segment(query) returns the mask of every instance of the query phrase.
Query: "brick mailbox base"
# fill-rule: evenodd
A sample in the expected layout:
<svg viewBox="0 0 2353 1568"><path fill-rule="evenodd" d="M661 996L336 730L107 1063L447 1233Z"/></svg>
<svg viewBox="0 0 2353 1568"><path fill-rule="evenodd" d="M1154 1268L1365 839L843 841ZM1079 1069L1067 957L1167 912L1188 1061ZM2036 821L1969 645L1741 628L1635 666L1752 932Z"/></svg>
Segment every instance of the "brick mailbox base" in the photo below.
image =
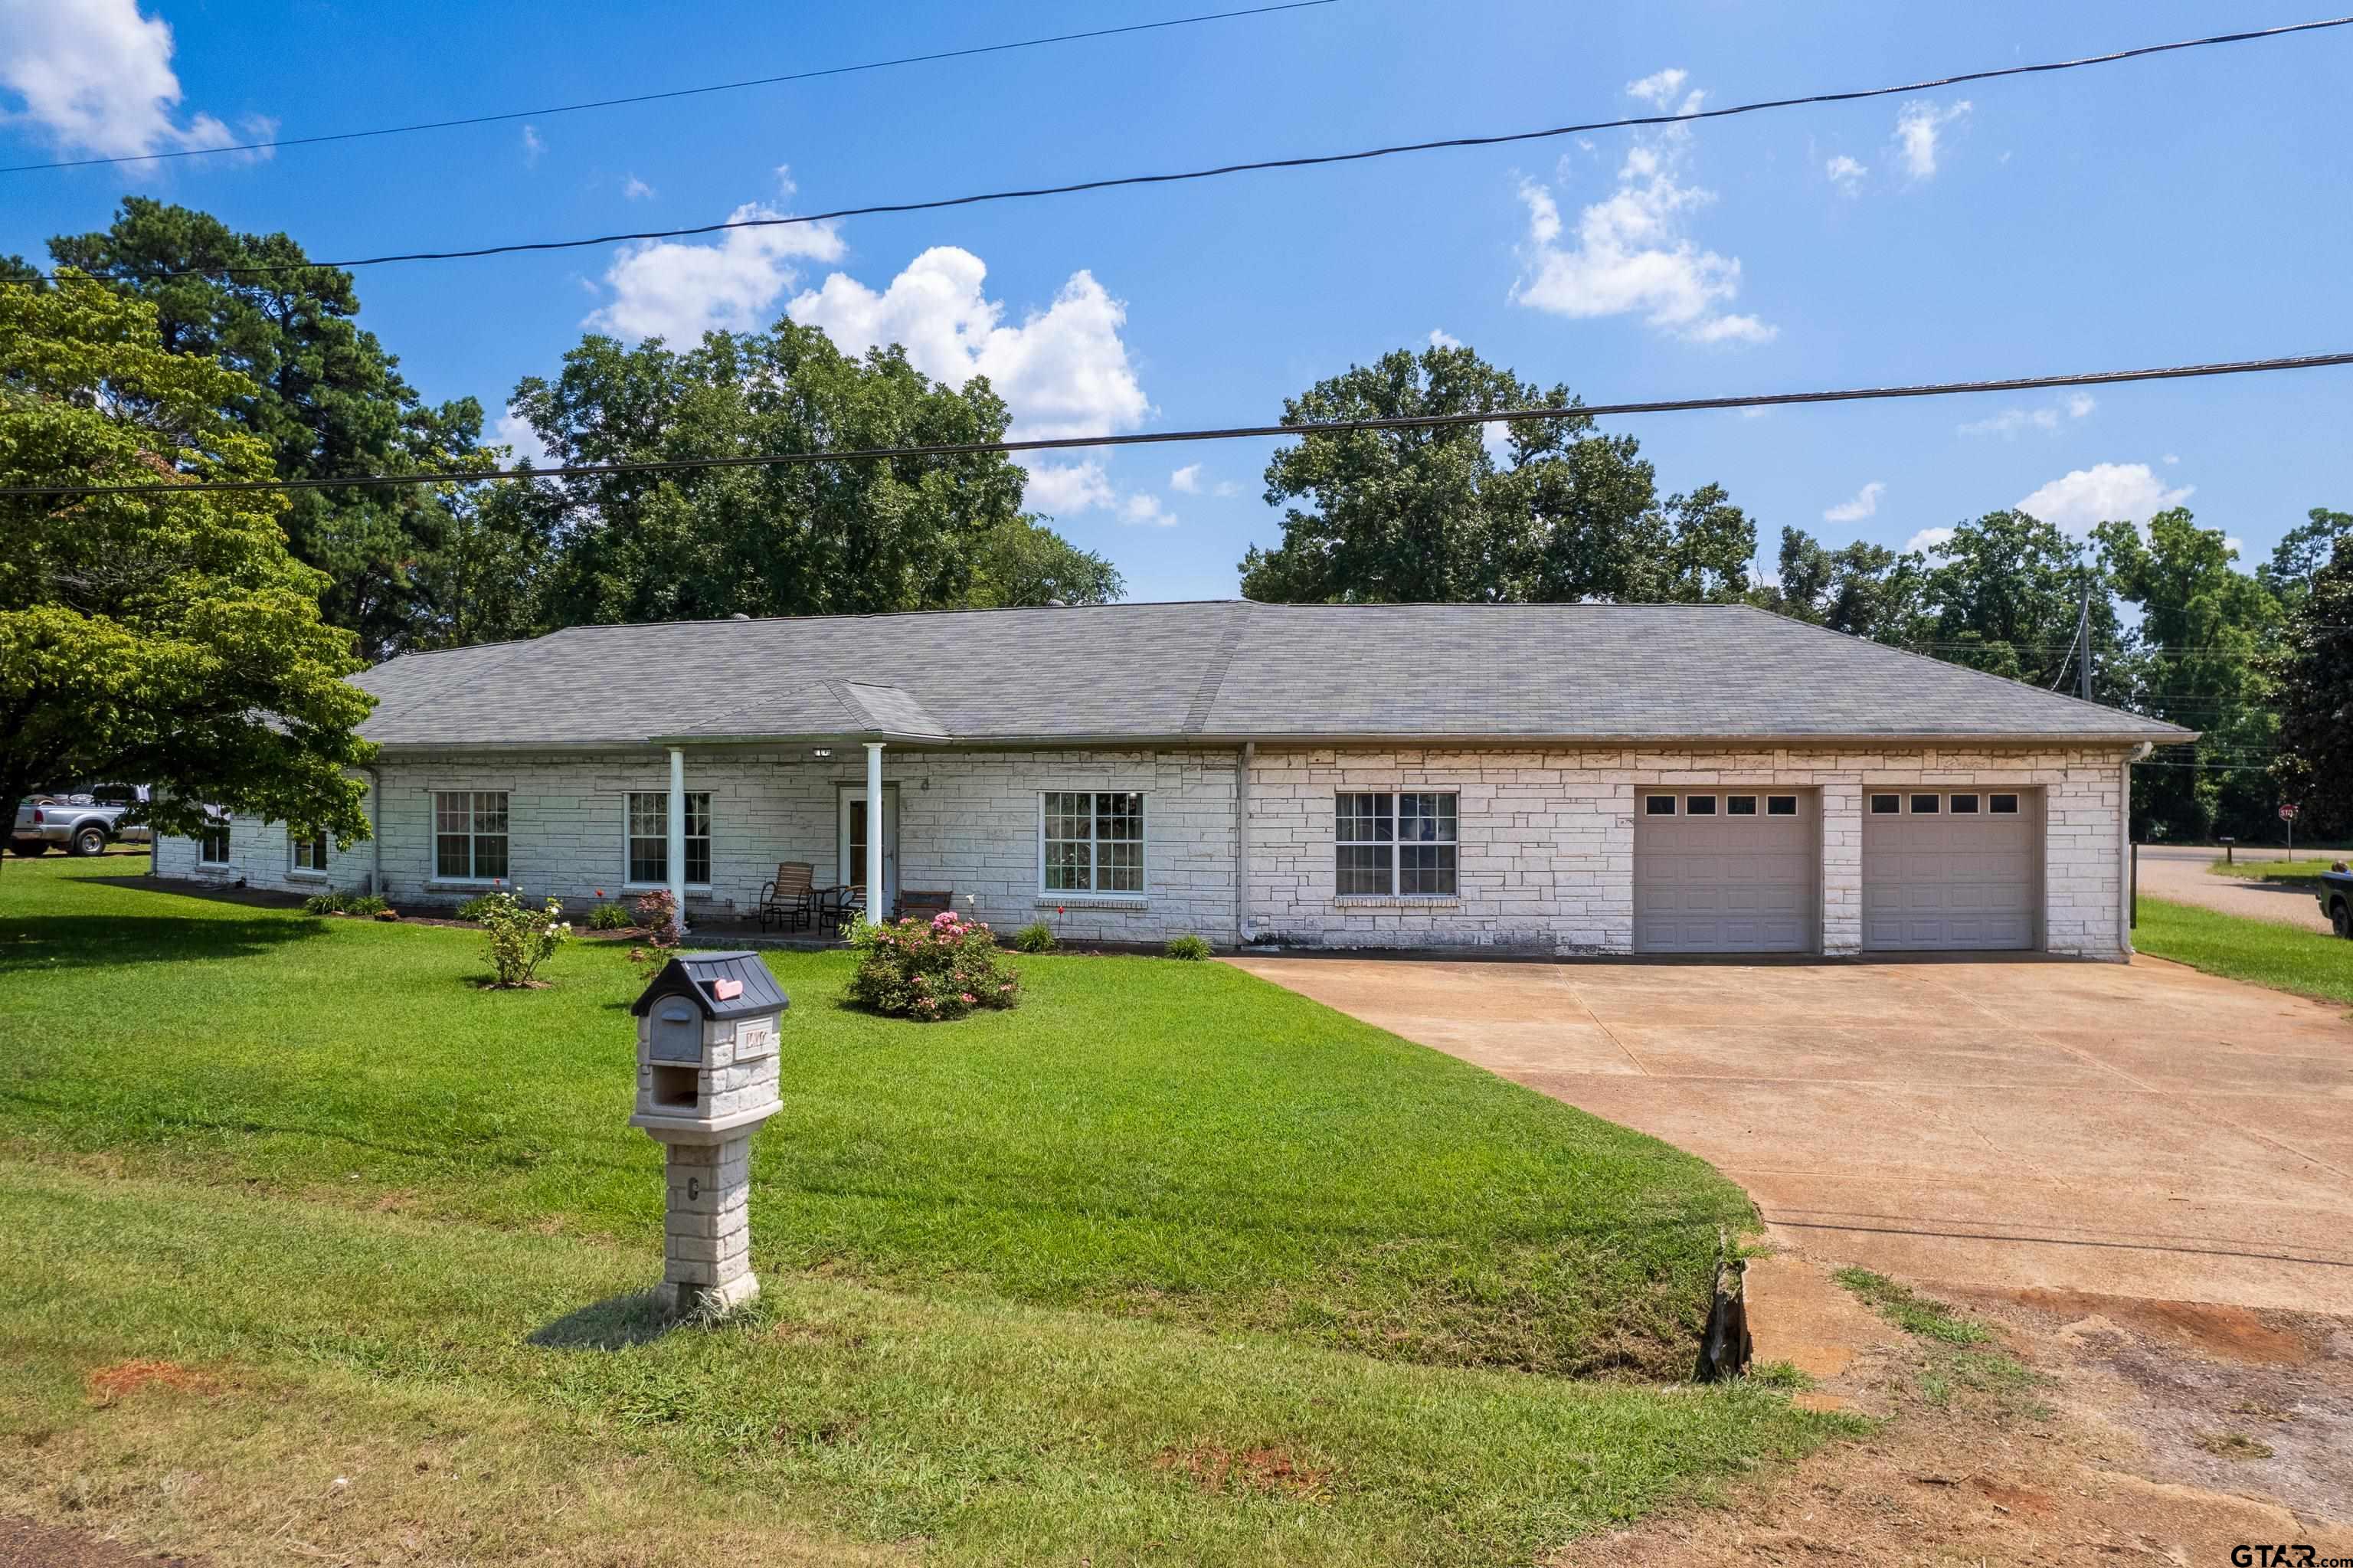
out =
<svg viewBox="0 0 2353 1568"><path fill-rule="evenodd" d="M664 1281L659 1291L660 1307L672 1313L724 1312L753 1298L758 1287L750 1262L750 1128L716 1142L668 1142Z"/></svg>

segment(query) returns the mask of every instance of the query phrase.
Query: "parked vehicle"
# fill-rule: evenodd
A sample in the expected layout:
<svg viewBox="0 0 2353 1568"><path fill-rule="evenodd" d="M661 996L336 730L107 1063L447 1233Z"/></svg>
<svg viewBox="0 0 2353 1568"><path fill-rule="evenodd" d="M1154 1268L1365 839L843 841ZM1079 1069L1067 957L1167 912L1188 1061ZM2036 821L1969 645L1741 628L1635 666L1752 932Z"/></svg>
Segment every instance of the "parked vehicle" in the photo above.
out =
<svg viewBox="0 0 2353 1568"><path fill-rule="evenodd" d="M2329 916L2334 932L2338 938L2353 938L2353 871L2347 870L2344 862L2338 862L2333 868L2321 874L2316 895L2321 910Z"/></svg>
<svg viewBox="0 0 2353 1568"><path fill-rule="evenodd" d="M57 846L76 856L97 856L113 842L146 842L152 835L144 822L123 821L149 800L149 788L137 785L104 784L82 791L41 793L27 797L19 804L8 845L10 852L21 856L39 855Z"/></svg>

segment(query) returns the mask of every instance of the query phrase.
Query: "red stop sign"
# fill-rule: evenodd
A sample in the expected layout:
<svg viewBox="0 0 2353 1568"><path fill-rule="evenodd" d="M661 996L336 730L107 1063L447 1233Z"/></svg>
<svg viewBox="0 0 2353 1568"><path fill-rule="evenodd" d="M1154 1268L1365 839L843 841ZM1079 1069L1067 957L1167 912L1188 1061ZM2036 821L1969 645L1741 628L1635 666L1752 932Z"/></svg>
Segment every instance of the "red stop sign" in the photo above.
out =
<svg viewBox="0 0 2353 1568"><path fill-rule="evenodd" d="M2297 814L2297 805L2293 802L2282 802L2278 808L2278 815L2282 821L2293 821Z"/></svg>

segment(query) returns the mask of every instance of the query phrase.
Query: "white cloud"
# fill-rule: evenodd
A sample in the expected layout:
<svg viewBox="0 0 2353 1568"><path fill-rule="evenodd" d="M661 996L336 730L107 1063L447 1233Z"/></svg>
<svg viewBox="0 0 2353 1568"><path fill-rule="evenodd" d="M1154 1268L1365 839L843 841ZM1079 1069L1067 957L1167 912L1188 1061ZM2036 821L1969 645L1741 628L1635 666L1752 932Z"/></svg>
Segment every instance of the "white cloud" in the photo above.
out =
<svg viewBox="0 0 2353 1568"><path fill-rule="evenodd" d="M1913 101L1902 106L1897 118L1894 141L1907 175L1915 180L1927 180L1937 172L1941 131L1969 114L1972 106L1969 101L1960 100L1942 108L1926 101Z"/></svg>
<svg viewBox="0 0 2353 1568"><path fill-rule="evenodd" d="M799 278L796 261L838 261L846 249L837 230L826 223L728 230L709 245L654 240L622 247L604 278L613 298L584 323L628 340L659 336L681 347L691 344L708 329L747 330L767 324L770 307ZM729 221L780 217L777 210L755 202L735 208Z"/></svg>
<svg viewBox="0 0 2353 1568"><path fill-rule="evenodd" d="M1200 477L1202 465L1198 462L1178 468L1171 472L1168 482L1171 489L1183 493L1200 493Z"/></svg>
<svg viewBox="0 0 2353 1568"><path fill-rule="evenodd" d="M2015 503L2017 508L2066 531L2083 533L2103 521L2124 520L2144 524L2156 513L2180 504L2193 493L2195 486L2167 487L2158 481L2147 464L2099 463L2087 470L2077 470L2044 485Z"/></svg>
<svg viewBox="0 0 2353 1568"><path fill-rule="evenodd" d="M502 445L510 448L512 461L531 461L534 465L543 467L550 463L552 456L534 429L514 408L509 408L496 421L488 444Z"/></svg>
<svg viewBox="0 0 2353 1568"><path fill-rule="evenodd" d="M2237 536L2226 535L2223 543L2234 560L2242 555L2244 548L2243 540Z"/></svg>
<svg viewBox="0 0 2353 1568"><path fill-rule="evenodd" d="M797 295L788 306L794 320L822 328L845 353L861 353L871 344L901 344L917 370L956 387L975 375L984 375L1011 409L1015 437L1060 437L1129 429L1142 423L1151 410L1120 336L1126 311L1087 270L1072 273L1047 310L1029 313L1018 326L1004 324L1006 307L984 295L986 266L978 256L955 247L935 247L918 256L880 292L842 273L830 274L819 289Z"/></svg>
<svg viewBox="0 0 2353 1568"><path fill-rule="evenodd" d="M1180 520L1166 511L1157 495L1139 492L1129 495L1119 506L1120 522L1133 525L1175 526Z"/></svg>
<svg viewBox="0 0 2353 1568"><path fill-rule="evenodd" d="M1685 182L1681 174L1691 146L1688 128L1676 127L1635 142L1618 172L1616 187L1607 197L1583 207L1569 244L1557 202L1550 190L1532 180L1523 180L1519 193L1529 213L1528 240L1523 249L1523 270L1509 297L1517 303L1577 319L1639 313L1652 326L1698 343L1757 343L1770 340L1778 331L1756 316L1723 311L1739 291L1740 260L1701 249L1684 230L1690 216L1715 199L1713 192ZM1681 85L1682 73L1669 70L1629 86L1639 98L1669 95ZM1685 99L1685 108L1695 107L1699 93Z"/></svg>
<svg viewBox="0 0 2353 1568"><path fill-rule="evenodd" d="M1825 170L1828 178L1842 192L1849 195L1856 194L1868 172L1867 166L1853 157L1842 154L1832 156L1826 162Z"/></svg>
<svg viewBox="0 0 2353 1568"><path fill-rule="evenodd" d="M1433 329L1429 335L1428 341L1432 347L1443 349L1458 349L1463 346L1462 342L1440 329Z"/></svg>
<svg viewBox="0 0 2353 1568"><path fill-rule="evenodd" d="M1957 531L1953 527L1939 527L1922 528L1908 539L1903 548L1905 553L1925 553L1952 538Z"/></svg>
<svg viewBox="0 0 2353 1568"><path fill-rule="evenodd" d="M1241 494L1241 487L1239 483L1229 481L1220 481L1214 485L1210 493L1214 496L1219 498L1230 498Z"/></svg>
<svg viewBox="0 0 2353 1568"><path fill-rule="evenodd" d="M2180 460L2178 454L2168 453L2163 456L2162 461L2168 466L2177 465Z"/></svg>
<svg viewBox="0 0 2353 1568"><path fill-rule="evenodd" d="M1853 523L1871 517L1876 513L1880 498L1888 487L1883 481L1867 482L1851 500L1828 508L1822 514L1824 521L1834 523Z"/></svg>
<svg viewBox="0 0 2353 1568"><path fill-rule="evenodd" d="M527 123L522 128L521 141L525 167L534 167L544 151L544 143L533 125Z"/></svg>
<svg viewBox="0 0 2353 1568"><path fill-rule="evenodd" d="M1956 426L1957 433L1966 436L1999 435L2010 440L2028 428L2048 432L2060 429L2063 419L2079 419L2088 417L2098 407L2095 399L2089 395L2078 392L2066 397L2062 404L2032 409L2011 408L1987 418Z"/></svg>
<svg viewBox="0 0 2353 1568"><path fill-rule="evenodd" d="M1025 491L1025 503L1052 515L1060 516L1113 505L1117 498L1101 461L1092 461L1063 464L1031 461Z"/></svg>
<svg viewBox="0 0 2353 1568"><path fill-rule="evenodd" d="M1668 68L1645 78L1626 84L1625 90L1630 96L1662 107L1672 101L1688 78L1687 70L1678 68Z"/></svg>
<svg viewBox="0 0 2353 1568"><path fill-rule="evenodd" d="M0 122L37 125L61 151L111 157L229 145L239 140L218 118L204 113L179 115L183 90L171 63L175 48L171 28L164 20L141 16L135 0L0 0L0 86L22 100L22 107L0 108ZM244 140L262 139L275 129L275 122L253 122Z"/></svg>
<svg viewBox="0 0 2353 1568"><path fill-rule="evenodd" d="M654 187L632 174L626 177L623 188L624 198L634 201L653 198L656 195Z"/></svg>

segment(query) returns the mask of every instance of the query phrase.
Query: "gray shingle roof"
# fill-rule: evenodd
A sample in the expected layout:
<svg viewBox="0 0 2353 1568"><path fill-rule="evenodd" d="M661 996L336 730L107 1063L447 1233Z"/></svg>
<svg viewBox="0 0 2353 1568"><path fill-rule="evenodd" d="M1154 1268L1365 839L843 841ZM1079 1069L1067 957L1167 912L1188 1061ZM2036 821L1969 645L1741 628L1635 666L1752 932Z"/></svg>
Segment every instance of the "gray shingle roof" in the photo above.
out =
<svg viewBox="0 0 2353 1568"><path fill-rule="evenodd" d="M2186 740L2189 731L1742 607L1575 605L1282 606L1221 601L572 628L533 641L401 657L356 677L381 702L363 733L391 748L640 744L659 738L929 739L970 742L1290 738L1710 740L1820 737Z"/></svg>

